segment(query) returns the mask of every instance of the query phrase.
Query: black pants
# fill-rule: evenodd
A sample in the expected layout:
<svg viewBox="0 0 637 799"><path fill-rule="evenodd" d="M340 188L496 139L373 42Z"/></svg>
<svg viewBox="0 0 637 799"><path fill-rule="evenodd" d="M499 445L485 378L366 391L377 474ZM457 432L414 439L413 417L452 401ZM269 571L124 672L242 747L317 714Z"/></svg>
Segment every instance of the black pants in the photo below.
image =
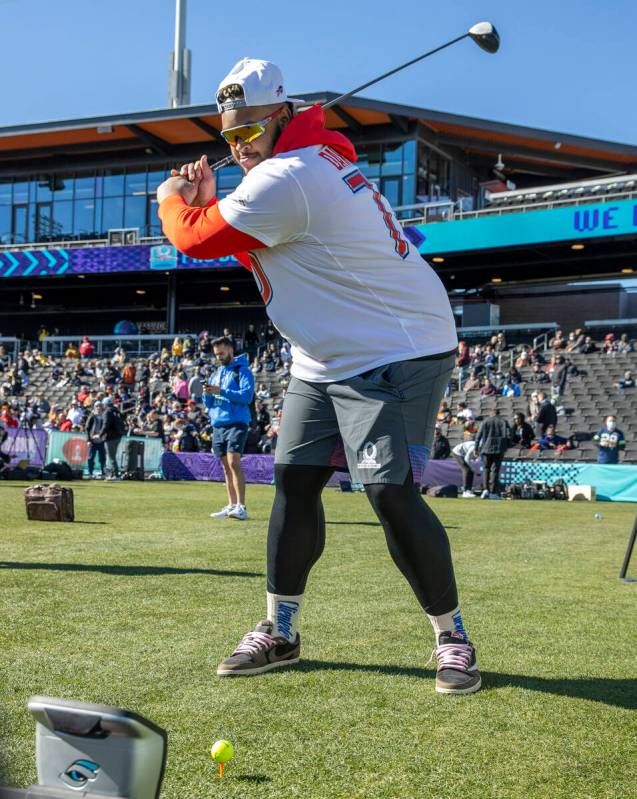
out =
<svg viewBox="0 0 637 799"><path fill-rule="evenodd" d="M484 467L484 479L485 487L491 494L495 494L499 493L499 477L501 465L503 458L503 453L498 454L483 454L482 456Z"/></svg>
<svg viewBox="0 0 637 799"><path fill-rule="evenodd" d="M366 486L367 496L384 530L389 551L394 561L411 586L423 609L431 615L440 615L453 610L459 605L449 543L444 527L422 498L415 486L410 472L404 484L374 484ZM298 595L304 593L309 572L322 553L325 545L325 522L321 494L333 471L331 467L280 464L275 466L276 493L270 519L267 548L268 592L288 595Z"/></svg>
<svg viewBox="0 0 637 799"><path fill-rule="evenodd" d="M458 463L462 471L463 475L463 483L465 491L471 491L473 487L474 475L473 470L469 467L464 459L460 456L454 455L454 457Z"/></svg>
<svg viewBox="0 0 637 799"><path fill-rule="evenodd" d="M106 450L104 442L90 442L89 446L88 465L89 474L93 475L95 458L97 454L102 475L104 475L106 470Z"/></svg>

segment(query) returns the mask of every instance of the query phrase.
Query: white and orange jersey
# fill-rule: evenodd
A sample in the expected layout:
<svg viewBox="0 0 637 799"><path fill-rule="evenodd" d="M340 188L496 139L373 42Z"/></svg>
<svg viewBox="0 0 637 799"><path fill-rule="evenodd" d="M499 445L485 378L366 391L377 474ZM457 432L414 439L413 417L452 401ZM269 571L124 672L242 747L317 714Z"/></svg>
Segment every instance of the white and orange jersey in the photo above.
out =
<svg viewBox="0 0 637 799"><path fill-rule="evenodd" d="M277 153L252 169L234 192L207 209L189 209L181 198L170 197L162 203L161 213L167 235L179 249L190 246L188 253L200 257L217 257L222 238L229 252L248 249L251 267L271 320L292 345L292 375L307 381L327 382L345 379L385 363L450 351L458 345L454 321L447 294L439 278L421 257L413 244L408 240L387 201L346 155L349 150L315 143ZM296 123L319 108L309 110L292 121L282 136ZM204 214L207 225L197 218Z"/></svg>

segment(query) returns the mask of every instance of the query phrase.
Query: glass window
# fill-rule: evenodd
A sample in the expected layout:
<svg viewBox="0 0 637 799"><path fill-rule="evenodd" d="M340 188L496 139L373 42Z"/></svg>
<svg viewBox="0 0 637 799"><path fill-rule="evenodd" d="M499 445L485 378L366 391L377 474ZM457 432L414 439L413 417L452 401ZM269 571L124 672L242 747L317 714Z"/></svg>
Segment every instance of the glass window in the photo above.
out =
<svg viewBox="0 0 637 799"><path fill-rule="evenodd" d="M393 178L386 179L382 181L382 193L392 207L400 205L400 179L392 177Z"/></svg>
<svg viewBox="0 0 637 799"><path fill-rule="evenodd" d="M147 198L147 216L148 222L146 235L153 236L161 235L162 231L161 222L158 216L158 203L156 197L149 195Z"/></svg>
<svg viewBox="0 0 637 799"><path fill-rule="evenodd" d="M30 182L15 182L13 190L13 203L27 203L30 198Z"/></svg>
<svg viewBox="0 0 637 799"><path fill-rule="evenodd" d="M402 174L402 157L403 149L402 144L389 144L383 146L383 153L382 176L397 176Z"/></svg>
<svg viewBox="0 0 637 799"><path fill-rule="evenodd" d="M221 169L217 174L217 185L220 190L232 191L238 186L242 179L243 174L241 168L237 166L231 166Z"/></svg>
<svg viewBox="0 0 637 799"><path fill-rule="evenodd" d="M124 222L124 227L129 228L135 228L136 227L140 229L140 234L143 235L146 222L146 207L147 203L145 193L144 196L127 197L126 200Z"/></svg>
<svg viewBox="0 0 637 799"><path fill-rule="evenodd" d="M146 195L146 172L136 172L125 175L125 193L128 195Z"/></svg>
<svg viewBox="0 0 637 799"><path fill-rule="evenodd" d="M36 197L38 202L45 201L50 201L52 198L52 193L51 189L53 182L53 178L41 177L36 184Z"/></svg>
<svg viewBox="0 0 637 799"><path fill-rule="evenodd" d="M414 175L404 175L402 179L402 193L401 204L403 205L414 204L416 201L415 196L416 180Z"/></svg>
<svg viewBox="0 0 637 799"><path fill-rule="evenodd" d="M124 192L124 174L119 174L108 172L103 176L103 196L121 196Z"/></svg>
<svg viewBox="0 0 637 799"><path fill-rule="evenodd" d="M24 204L25 205L14 205L13 208L12 230L13 236L13 242L18 243L23 243L27 241L28 205Z"/></svg>
<svg viewBox="0 0 637 799"><path fill-rule="evenodd" d="M73 178L68 176L55 176L52 181L53 200L69 200L73 198Z"/></svg>
<svg viewBox="0 0 637 799"><path fill-rule="evenodd" d="M73 203L69 200L55 200L53 207L53 228L55 237L71 237L73 228L72 224L73 216Z"/></svg>
<svg viewBox="0 0 637 799"><path fill-rule="evenodd" d="M404 173L416 173L416 153L417 149L415 140L411 140L403 143L403 169Z"/></svg>
<svg viewBox="0 0 637 799"><path fill-rule="evenodd" d="M368 145L364 151L359 153L359 158L356 165L365 176L370 179L377 179L380 175L381 151L380 145Z"/></svg>
<svg viewBox="0 0 637 799"><path fill-rule="evenodd" d="M102 225L102 230L105 232L111 229L121 229L123 226L123 211L124 203L123 198L108 198L103 200Z"/></svg>
<svg viewBox="0 0 637 799"><path fill-rule="evenodd" d="M75 199L92 199L95 195L95 176L89 176L87 177L77 177L75 180Z"/></svg>
<svg viewBox="0 0 637 799"><path fill-rule="evenodd" d="M95 199L94 220L94 230L96 235L101 238L105 237L105 232L102 227L102 214L103 200L99 197Z"/></svg>
<svg viewBox="0 0 637 799"><path fill-rule="evenodd" d="M41 202L36 205L35 224L35 241L42 241L50 240L54 235L52 213L52 202Z"/></svg>
<svg viewBox="0 0 637 799"><path fill-rule="evenodd" d="M169 174L167 170L160 170L158 171L153 171L148 173L147 180L147 190L150 194L150 192L154 192L163 181L167 178Z"/></svg>
<svg viewBox="0 0 637 799"><path fill-rule="evenodd" d="M0 205L0 243L3 244L11 243L11 224L12 208L8 205Z"/></svg>
<svg viewBox="0 0 637 799"><path fill-rule="evenodd" d="M0 205L10 205L12 201L12 183L7 180L0 180Z"/></svg>
<svg viewBox="0 0 637 799"><path fill-rule="evenodd" d="M83 200L76 200L74 204L73 229L73 234L81 239L93 236L95 231L94 217L95 207L95 201L92 199L87 199Z"/></svg>

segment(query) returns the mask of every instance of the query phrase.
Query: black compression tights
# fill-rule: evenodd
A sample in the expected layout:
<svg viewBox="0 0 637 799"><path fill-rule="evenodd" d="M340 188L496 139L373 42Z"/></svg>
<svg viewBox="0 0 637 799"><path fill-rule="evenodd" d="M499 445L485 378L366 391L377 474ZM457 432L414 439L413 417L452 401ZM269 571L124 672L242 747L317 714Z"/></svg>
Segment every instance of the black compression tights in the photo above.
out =
<svg viewBox="0 0 637 799"><path fill-rule="evenodd" d="M458 607L458 600L449 542L443 526L413 485L411 473L403 485L375 484L366 486L367 496L384 529L389 551L394 561L411 586L423 609L431 615L441 615ZM321 493L333 470L327 467L277 465L275 469L276 493L271 515L268 536L268 592L288 595L304 594L308 573L322 553L325 542L325 524L321 498Z"/></svg>

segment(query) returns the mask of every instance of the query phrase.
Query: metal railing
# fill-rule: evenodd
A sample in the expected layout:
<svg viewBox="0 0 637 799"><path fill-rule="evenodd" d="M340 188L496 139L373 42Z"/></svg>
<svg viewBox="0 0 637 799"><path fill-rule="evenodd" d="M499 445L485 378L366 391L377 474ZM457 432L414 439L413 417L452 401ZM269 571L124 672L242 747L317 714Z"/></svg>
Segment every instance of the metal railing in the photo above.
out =
<svg viewBox="0 0 637 799"><path fill-rule="evenodd" d="M24 346L24 342L15 337L6 337L0 336L0 345L4 346L8 355L11 349L13 351L12 360L13 364L17 363L18 356L20 352L20 348Z"/></svg>
<svg viewBox="0 0 637 799"><path fill-rule="evenodd" d="M95 238L93 239L61 239L57 241L51 241L5 244L0 244L0 252L5 251L40 250L87 248L85 247L97 248L113 246L133 246L122 244L114 245L106 238ZM138 244L152 245L165 243L168 240L162 235L155 235L157 236L139 237Z"/></svg>
<svg viewBox="0 0 637 799"><path fill-rule="evenodd" d="M423 203L399 206L394 209L400 222L405 226L420 224L430 224L435 222L456 221L515 213L524 213L532 211L545 210L570 206L577 206L595 203L606 203L621 200L637 198L637 190L598 196L592 195L542 201L522 203L516 205L490 206L482 209L469 211L458 207L458 203L451 201L440 203Z"/></svg>
<svg viewBox="0 0 637 799"><path fill-rule="evenodd" d="M532 332L536 330L552 330L557 329L558 325L554 322L548 323L542 323L514 324L461 327L456 330L460 337L489 337L500 332L508 332L517 333Z"/></svg>
<svg viewBox="0 0 637 799"><path fill-rule="evenodd" d="M199 334L189 333L179 333L165 334L119 335L90 336L90 341L94 347L94 354L89 357L98 358L114 354L115 350L122 347L129 356L141 357L156 352L160 352L163 347L167 347L169 351L176 336L182 339L191 338L196 342ZM42 343L42 352L47 355L64 356L67 348L70 343L80 344L82 336L72 335L66 336L48 336Z"/></svg>

